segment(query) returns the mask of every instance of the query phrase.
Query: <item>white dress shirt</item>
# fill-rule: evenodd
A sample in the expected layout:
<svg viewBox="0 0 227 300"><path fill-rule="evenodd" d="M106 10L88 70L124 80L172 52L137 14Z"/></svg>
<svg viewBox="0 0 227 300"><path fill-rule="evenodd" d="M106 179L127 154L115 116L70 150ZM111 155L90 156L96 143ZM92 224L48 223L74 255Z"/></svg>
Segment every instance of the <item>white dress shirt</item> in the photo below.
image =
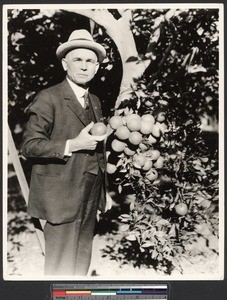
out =
<svg viewBox="0 0 227 300"><path fill-rule="evenodd" d="M83 108L85 108L85 104L84 97L85 95L88 91L89 90L79 86L73 82L67 77L66 78L69 84L76 96L79 102ZM72 154L73 153L69 152L69 140L67 140L64 153L64 156L71 156Z"/></svg>
<svg viewBox="0 0 227 300"><path fill-rule="evenodd" d="M85 94L88 93L88 88L86 89L80 86L79 86L73 82L67 77L66 78L67 80L72 89L76 96L82 107L85 108L85 104L84 99Z"/></svg>

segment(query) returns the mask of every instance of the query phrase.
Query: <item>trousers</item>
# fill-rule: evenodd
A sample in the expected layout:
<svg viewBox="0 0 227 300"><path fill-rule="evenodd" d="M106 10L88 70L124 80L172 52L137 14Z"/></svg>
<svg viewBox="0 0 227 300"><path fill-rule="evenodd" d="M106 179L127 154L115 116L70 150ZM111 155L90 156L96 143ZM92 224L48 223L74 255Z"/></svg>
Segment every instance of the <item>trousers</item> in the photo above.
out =
<svg viewBox="0 0 227 300"><path fill-rule="evenodd" d="M52 224L47 221L44 228L45 248L45 256L44 275L71 275L86 276L90 265L95 224L97 211L100 198L103 181L103 173L99 171L98 175L87 173L85 175L85 179L84 200L77 216L75 220L71 222L62 224Z"/></svg>

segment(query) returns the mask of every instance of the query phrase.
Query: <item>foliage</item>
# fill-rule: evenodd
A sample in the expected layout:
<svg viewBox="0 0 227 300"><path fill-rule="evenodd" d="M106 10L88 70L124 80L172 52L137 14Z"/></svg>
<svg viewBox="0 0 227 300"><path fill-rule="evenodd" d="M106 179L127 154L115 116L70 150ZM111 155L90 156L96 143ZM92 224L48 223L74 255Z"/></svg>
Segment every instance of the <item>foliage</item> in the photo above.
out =
<svg viewBox="0 0 227 300"><path fill-rule="evenodd" d="M27 120L26 113L26 108L32 101L37 92L45 88L58 83L63 80L65 76L61 64L58 60L55 53L59 44L67 40L72 31L76 29L84 28L89 30L90 27L88 18L68 12L57 12L49 10L43 11L30 9L18 10L8 10L8 102L9 124L14 136L17 146L20 146L22 138L21 133ZM106 49L108 53L108 57L102 65L97 76L93 81L90 88L93 91L100 97L106 116L109 112L110 108L114 106L114 100L118 93L120 77L120 63L113 44L102 32L99 36L99 40L106 45ZM94 34L98 36L98 32ZM113 60L115 63L113 67Z"/></svg>
<svg viewBox="0 0 227 300"><path fill-rule="evenodd" d="M119 251L126 261L134 261L136 265L144 264L155 266L170 274L174 267L179 268L179 256L188 253L189 245L193 245L198 236L204 237L211 240L218 237L218 170L217 143L216 150L206 143L205 135L200 128L203 115L209 115L218 119L218 12L214 10L188 10L181 13L167 22L161 24L161 38L155 48L155 57L149 69L137 82L137 87L129 97L122 102L116 113L122 117L123 123L127 127L127 117L131 114L141 115L152 114L158 124L158 116L161 112L165 113L165 129L160 136L143 134L142 143L135 148L136 154L128 155L124 152L114 152L111 148L111 141L116 138L117 133L114 129L110 138L109 149L110 149L109 162L117 164L117 171L109 177L116 183L119 192L131 192L134 196L129 205L128 213L120 216L122 224L119 229L122 233L120 246L115 245L112 250L112 256L119 258ZM142 60L145 52L149 34L155 26L155 19L167 11L149 11L134 11L134 17L131 25L140 49ZM144 172L142 165L135 165L134 160L135 155L149 157L149 153L155 149L159 151L164 158L164 165L156 168L159 175L158 179L148 180L148 172ZM186 210L180 215L176 212L178 203L185 203ZM151 137L156 138L157 142L149 143ZM129 141L125 140L126 147L130 147ZM153 169L156 164L153 159Z"/></svg>
<svg viewBox="0 0 227 300"><path fill-rule="evenodd" d="M145 265L154 267L170 274L174 268L179 268L179 257L187 254L192 255L198 253L194 245L199 238L203 238L210 249L218 253L218 248L214 246L218 233L218 170L217 143L213 143L214 137L217 141L217 133L202 132L201 122L209 117L218 121L218 67L219 61L218 10L208 9L179 10L170 19L166 18L162 23L156 21L167 14L169 10L139 9L133 11L133 18L130 26L134 36L139 54L138 62L145 61L147 51L152 52L152 61L143 76L136 81L135 85L116 111L112 109L119 92L122 70L119 54L113 41L109 39L103 28L95 25L94 34L97 41L106 45L107 57L104 62L91 86L101 100L105 116L108 118L112 112L123 119L123 126L127 127L127 115L136 114L141 117L148 114L154 116L155 124L160 123L162 128L158 135L142 134L142 143L132 146L126 138L123 142L138 154L152 160L153 168L157 172L158 178L151 180L147 170L128 154L113 151L111 144L114 139L118 140L115 129L109 137L107 147L110 153L107 161L117 166L116 172L108 176L112 189L116 189L118 199L122 199L122 195L132 194L126 202L118 203L127 207L120 218L121 224L108 254L124 263L131 261L138 266ZM21 132L26 120L25 109L30 103L38 91L62 80L65 76L55 54L55 50L60 43L67 40L70 33L77 28L90 28L89 19L70 12L50 12L42 13L38 10L11 10L8 16L8 49L9 53L8 66L9 90L9 122L18 146L21 142ZM163 159L163 165L157 165L155 159L151 159L151 150L158 150ZM160 37L156 43L150 43L150 38L156 29L158 23L160 28ZM187 204L187 212L180 216L174 208L181 203ZM165 120L157 121L161 113ZM110 10L114 16L118 14L116 10ZM205 255L206 247L200 252ZM117 220L113 227L115 233Z"/></svg>

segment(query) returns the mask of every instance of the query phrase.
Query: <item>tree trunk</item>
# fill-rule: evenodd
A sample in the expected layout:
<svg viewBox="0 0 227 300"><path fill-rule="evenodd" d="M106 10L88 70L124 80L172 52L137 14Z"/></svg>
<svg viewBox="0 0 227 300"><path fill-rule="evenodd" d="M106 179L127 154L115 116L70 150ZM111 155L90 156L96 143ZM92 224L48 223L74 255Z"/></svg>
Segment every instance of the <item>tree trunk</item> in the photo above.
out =
<svg viewBox="0 0 227 300"><path fill-rule="evenodd" d="M123 69L123 73L121 82L120 87L120 91L115 104L115 108L116 110L124 99L130 99L136 84L135 81L141 77L144 73L147 68L151 63L153 54L150 49L145 55L144 59L140 59L138 53L136 46L134 37L130 27L131 22L132 18L132 10L128 9L124 10L117 10L121 16L119 19L114 18L113 14L106 9L82 10L78 9L74 9L69 11L85 16L89 18L104 28L109 36L115 43L118 49L121 58ZM160 26L163 21L168 20L174 15L176 14L176 10L169 10L164 17L163 15L156 19L153 32L152 32L150 40L150 44L157 43L160 36ZM147 48L149 50L149 44Z"/></svg>

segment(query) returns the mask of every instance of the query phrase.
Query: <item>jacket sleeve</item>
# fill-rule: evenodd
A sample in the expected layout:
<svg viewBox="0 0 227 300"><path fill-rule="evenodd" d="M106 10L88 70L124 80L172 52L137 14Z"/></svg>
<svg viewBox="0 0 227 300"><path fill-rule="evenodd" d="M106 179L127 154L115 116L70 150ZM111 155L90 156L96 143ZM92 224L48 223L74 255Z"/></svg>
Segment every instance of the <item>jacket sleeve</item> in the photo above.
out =
<svg viewBox="0 0 227 300"><path fill-rule="evenodd" d="M34 101L27 110L28 115L29 119L24 132L23 139L23 143L21 149L23 155L28 158L48 158L68 160L64 157L64 153L66 142L66 140L60 140L62 139L54 140L50 137L54 126L55 113L55 109L54 104L48 92L42 90L36 97Z"/></svg>

